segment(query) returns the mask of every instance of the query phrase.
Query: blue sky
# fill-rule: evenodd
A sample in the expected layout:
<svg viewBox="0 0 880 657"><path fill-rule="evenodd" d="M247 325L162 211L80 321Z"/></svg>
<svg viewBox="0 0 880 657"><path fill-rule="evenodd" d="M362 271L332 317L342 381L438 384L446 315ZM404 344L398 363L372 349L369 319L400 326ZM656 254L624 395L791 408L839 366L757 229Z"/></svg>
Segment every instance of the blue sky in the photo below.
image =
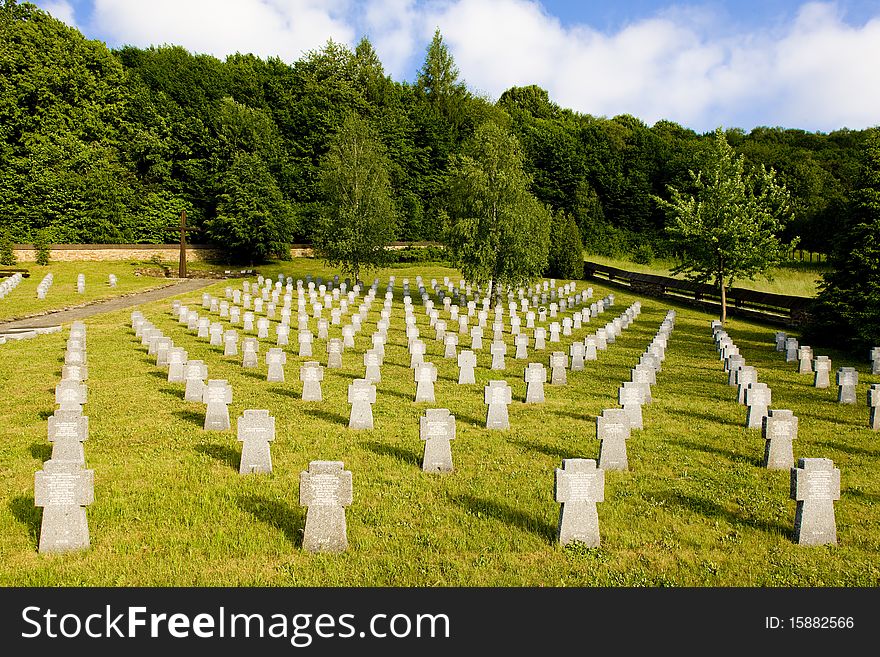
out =
<svg viewBox="0 0 880 657"><path fill-rule="evenodd" d="M368 34L390 75L396 80L414 80L435 27L439 27L468 87L493 99L513 85L536 84L548 90L553 101L580 112L604 117L629 113L650 124L665 118L701 132L723 127L781 126L825 132L845 127L856 129L880 125L880 0L799 1L795 0L696 1L622 0L615 2L566 2L559 0L203 0L36 0L35 4L111 47L128 44L144 47L169 43L221 57L239 51L293 61L309 50L321 47L329 38L352 45Z"/></svg>

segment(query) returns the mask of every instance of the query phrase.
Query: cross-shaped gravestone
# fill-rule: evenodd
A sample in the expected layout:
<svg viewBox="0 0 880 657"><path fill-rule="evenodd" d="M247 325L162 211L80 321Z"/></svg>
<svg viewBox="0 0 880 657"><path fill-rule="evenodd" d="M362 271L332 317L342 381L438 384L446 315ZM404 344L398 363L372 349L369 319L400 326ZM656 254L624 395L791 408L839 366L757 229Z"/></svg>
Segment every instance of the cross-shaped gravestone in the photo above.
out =
<svg viewBox="0 0 880 657"><path fill-rule="evenodd" d="M203 398L205 384L203 383L208 376L207 366L203 360L188 360L185 367L185 380L186 384L184 397L185 401L202 402Z"/></svg>
<svg viewBox="0 0 880 657"><path fill-rule="evenodd" d="M376 387L369 379L355 379L348 387L348 402L351 406L349 424L349 428L354 429L373 429L373 422L372 405L376 399Z"/></svg>
<svg viewBox="0 0 880 657"><path fill-rule="evenodd" d="M34 480L34 496L35 506L43 508L39 546L39 553L57 553L85 549L90 546L88 526L84 507L94 503L94 471L82 469L80 465L73 462L48 460L43 465L43 470L36 472Z"/></svg>
<svg viewBox="0 0 880 657"><path fill-rule="evenodd" d="M243 443L239 470L240 474L263 473L272 473L272 463L269 443L275 440L275 418L269 415L269 411L248 409L238 418L237 427L237 440Z"/></svg>
<svg viewBox="0 0 880 657"><path fill-rule="evenodd" d="M269 336L269 320L264 317L260 317L257 321L257 337L260 339L267 339Z"/></svg>
<svg viewBox="0 0 880 657"><path fill-rule="evenodd" d="M797 503L794 527L794 539L797 544L806 545L837 544L834 502L840 498L840 472L834 465L832 460L823 458L800 458L797 467L791 469L790 495Z"/></svg>
<svg viewBox="0 0 880 657"><path fill-rule="evenodd" d="M224 356L234 356L238 355L238 335L236 331L231 329L224 332Z"/></svg>
<svg viewBox="0 0 880 657"><path fill-rule="evenodd" d="M424 362L424 357L426 350L426 345L422 340L414 339L410 344L410 368L414 369L419 365Z"/></svg>
<svg viewBox="0 0 880 657"><path fill-rule="evenodd" d="M643 393L643 403L647 404L652 402L651 386L656 382L656 373L654 369L645 365L637 365L632 371L631 378L632 382L641 385Z"/></svg>
<svg viewBox="0 0 880 657"><path fill-rule="evenodd" d="M838 370L836 375L838 388L838 402L842 404L851 404L856 403L856 394L855 389L858 382L858 374L854 367L843 367Z"/></svg>
<svg viewBox="0 0 880 657"><path fill-rule="evenodd" d="M209 331L211 323L210 318L206 317L200 317L197 326L197 337L202 339L209 338Z"/></svg>
<svg viewBox="0 0 880 657"><path fill-rule="evenodd" d="M308 361L303 363L300 369L300 379L303 384L302 401L322 401L322 395L321 382L323 379L323 367L316 361Z"/></svg>
<svg viewBox="0 0 880 657"><path fill-rule="evenodd" d="M561 323L562 327L562 336L572 336L572 318L568 317L563 318Z"/></svg>
<svg viewBox="0 0 880 657"><path fill-rule="evenodd" d="M225 431L231 428L228 408L228 404L232 402L232 388L226 380L218 379L208 380L204 388L202 401L206 404L206 413L203 430Z"/></svg>
<svg viewBox="0 0 880 657"><path fill-rule="evenodd" d="M53 443L52 460L57 462L66 461L73 462L79 465L84 465L85 461L82 443L88 439L88 417L82 415L76 411L66 411L58 410L48 418L48 440Z"/></svg>
<svg viewBox="0 0 880 657"><path fill-rule="evenodd" d="M519 360L528 359L528 353L527 349L528 343L528 337L525 333L520 333L514 337L514 343L516 348L514 357Z"/></svg>
<svg viewBox="0 0 880 657"><path fill-rule="evenodd" d="M243 347L242 351L243 355L242 366L246 368L254 368L258 367L258 358L257 354L259 350L259 343L257 339L253 337L246 337L243 341Z"/></svg>
<svg viewBox="0 0 880 657"><path fill-rule="evenodd" d="M420 437L425 443L422 465L422 470L426 472L452 472L453 466L450 441L456 438L455 417L446 409L427 409L424 416L420 417Z"/></svg>
<svg viewBox="0 0 880 657"><path fill-rule="evenodd" d="M618 392L618 402L626 414L629 419L631 429L643 429L642 397L643 393L642 387L638 384L630 382L624 382Z"/></svg>
<svg viewBox="0 0 880 657"><path fill-rule="evenodd" d="M181 383L185 382L185 367L188 357L186 350L181 347L175 347L168 350L167 358L168 360L168 382Z"/></svg>
<svg viewBox="0 0 880 657"><path fill-rule="evenodd" d="M427 362L417 365L414 371L414 377L416 384L415 402L434 402L434 383L437 378L437 370L435 364Z"/></svg>
<svg viewBox="0 0 880 657"><path fill-rule="evenodd" d="M771 403L771 391L765 383L752 383L745 389L745 402L748 408L746 420L746 426L750 428L761 428L763 424L763 418L768 415L768 410Z"/></svg>
<svg viewBox="0 0 880 657"><path fill-rule="evenodd" d="M746 391L750 384L757 383L757 369L753 366L743 366L735 372L738 395L738 403L742 404L746 404Z"/></svg>
<svg viewBox="0 0 880 657"><path fill-rule="evenodd" d="M524 372L524 379L526 383L526 392L525 403L543 403L545 400L544 387L544 383L547 379L546 369L542 363L529 363Z"/></svg>
<svg viewBox="0 0 880 657"><path fill-rule="evenodd" d="M794 466L792 441L797 438L798 420L790 410L774 409L763 420L762 434L765 440L765 452L763 466L769 469L779 469L788 470Z"/></svg>
<svg viewBox="0 0 880 657"><path fill-rule="evenodd" d="M475 374L474 369L477 363L476 355L473 351L465 350L458 354L459 375L458 382L460 385L471 384L475 384Z"/></svg>
<svg viewBox="0 0 880 657"><path fill-rule="evenodd" d="M880 411L878 411L878 407L880 407L880 384L872 384L867 393L867 401L870 409L869 426L872 430L876 430L880 429Z"/></svg>
<svg viewBox="0 0 880 657"><path fill-rule="evenodd" d="M628 416L623 409L605 409L597 419L597 438L600 442L599 467L605 470L628 470L628 463L626 443L630 436L631 428Z"/></svg>
<svg viewBox="0 0 880 657"><path fill-rule="evenodd" d="M550 359L550 368L551 370L550 385L567 385L567 376L566 372L568 364L568 355L561 351L551 352Z"/></svg>
<svg viewBox="0 0 880 657"><path fill-rule="evenodd" d="M60 410L82 412L82 405L87 403L87 386L80 382L73 380L63 380L55 387L55 400L58 405Z"/></svg>
<svg viewBox="0 0 880 657"><path fill-rule="evenodd" d="M62 380L72 380L82 382L88 380L88 368L84 365L62 365Z"/></svg>
<svg viewBox="0 0 880 657"><path fill-rule="evenodd" d="M493 370L505 370L505 356L507 348L505 342L498 340L491 342L490 351L492 357L491 368Z"/></svg>
<svg viewBox="0 0 880 657"><path fill-rule="evenodd" d="M725 359L725 368L728 373L728 385L736 386L736 372L747 364L743 355L735 354Z"/></svg>
<svg viewBox="0 0 880 657"><path fill-rule="evenodd" d="M542 327L538 327L534 329L533 337L534 335L534 350L544 350L546 345L545 343L546 335L546 330Z"/></svg>
<svg viewBox="0 0 880 657"><path fill-rule="evenodd" d="M382 358L379 352L374 349L365 352L363 358L365 369L365 374L364 378L369 381L375 383L381 381L381 376L380 367L382 363Z"/></svg>
<svg viewBox="0 0 880 657"><path fill-rule="evenodd" d="M328 356L327 361L327 369L337 369L342 368L342 360L343 344L341 338L334 338L327 341L326 347Z"/></svg>
<svg viewBox="0 0 880 657"><path fill-rule="evenodd" d="M451 359L455 359L457 355L458 335L450 332L445 334L444 341L445 348L444 351L444 358Z"/></svg>
<svg viewBox="0 0 880 657"><path fill-rule="evenodd" d="M795 362L799 359L797 357L798 343L797 339L793 338L787 338L785 344L786 362Z"/></svg>
<svg viewBox="0 0 880 657"><path fill-rule="evenodd" d="M832 364L831 359L827 356L815 356L813 367L814 371L814 386L817 388L826 388L830 387L830 373Z"/></svg>
<svg viewBox="0 0 880 657"><path fill-rule="evenodd" d="M803 374L806 373L812 373L813 349L809 346L800 346L797 351L799 367L798 368L798 372Z"/></svg>
<svg viewBox="0 0 880 657"><path fill-rule="evenodd" d="M376 332L371 337L372 342L373 346L372 350L380 357L384 357L385 353L384 346L386 342L385 336L380 333Z"/></svg>
<svg viewBox="0 0 880 657"><path fill-rule="evenodd" d="M597 360L597 340L595 336L586 336L584 339L584 361L592 361Z"/></svg>
<svg viewBox="0 0 880 657"><path fill-rule="evenodd" d="M486 429L509 429L508 404L512 403L512 392L506 381L493 380L488 382L487 386L484 389L484 398L487 408Z"/></svg>
<svg viewBox="0 0 880 657"><path fill-rule="evenodd" d="M786 332L775 332L775 345L776 351L781 352L785 350Z"/></svg>
<svg viewBox="0 0 880 657"><path fill-rule="evenodd" d="M575 341L570 346L569 350L571 358L571 371L579 371L583 370L585 365L584 361L585 353L585 348L582 342Z"/></svg>
<svg viewBox="0 0 880 657"><path fill-rule="evenodd" d="M267 366L267 382L279 382L283 383L285 381L284 368L287 358L286 353L279 347L269 348L266 354L265 358Z"/></svg>
<svg viewBox="0 0 880 657"><path fill-rule="evenodd" d="M223 346L223 337L224 331L222 323L212 323L209 329L209 344L212 346Z"/></svg>
<svg viewBox="0 0 880 657"><path fill-rule="evenodd" d="M312 357L312 350L313 334L308 330L301 330L298 332L299 356L302 357Z"/></svg>
<svg viewBox="0 0 880 657"><path fill-rule="evenodd" d="M309 552L344 552L348 546L345 507L351 505L353 498L352 473L344 469L344 463L340 461L311 461L309 465L309 469L300 473L300 505L307 507L306 519L303 537L303 549Z"/></svg>
<svg viewBox="0 0 880 657"><path fill-rule="evenodd" d="M471 349L475 351L482 349L482 345L483 329L481 326L474 326L470 331L471 341Z"/></svg>
<svg viewBox="0 0 880 657"><path fill-rule="evenodd" d="M553 322L549 325L550 333L549 342L553 343L556 342L560 342L560 332L561 328L559 322Z"/></svg>
<svg viewBox="0 0 880 657"><path fill-rule="evenodd" d="M596 331L595 335L596 347L599 350L606 350L608 341L607 340L607 332L605 328L601 328Z"/></svg>
<svg viewBox="0 0 880 657"><path fill-rule="evenodd" d="M566 545L577 541L589 547L598 547L600 543L598 516L595 503L604 501L604 470L598 467L594 459L563 459L563 467L555 470L554 498L561 505L558 529L559 544Z"/></svg>

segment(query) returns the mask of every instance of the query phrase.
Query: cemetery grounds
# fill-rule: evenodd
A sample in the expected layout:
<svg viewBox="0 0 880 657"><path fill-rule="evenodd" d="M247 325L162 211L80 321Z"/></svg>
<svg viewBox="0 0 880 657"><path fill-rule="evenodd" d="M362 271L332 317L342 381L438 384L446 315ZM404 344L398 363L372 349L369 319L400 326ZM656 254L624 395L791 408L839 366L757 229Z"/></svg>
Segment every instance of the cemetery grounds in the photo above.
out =
<svg viewBox="0 0 880 657"><path fill-rule="evenodd" d="M738 404L711 339L710 314L587 281L578 281L578 292L593 287L593 301L613 292L614 306L561 342L564 352L640 299L642 314L581 372L568 372L566 386L545 385L546 402L524 405L526 362L547 362L554 344L537 353L529 343L529 361L515 360L512 336L506 328L507 370L490 371L491 316L476 372L476 385L458 386L456 360L443 359L443 345L433 339L414 278L460 280L458 272L441 266L421 265L380 269L377 296L354 348L344 350L342 369L324 369L323 402L302 402L298 368L305 359L326 363L325 340L314 340L314 358L298 357L295 327L287 348L286 383L267 383L264 355L275 340L262 340L258 369L242 369L241 355L227 358L171 315L173 298L202 313L201 292L223 298L226 285L240 287L241 279L222 280L202 290L137 307L193 359L204 359L211 379L226 379L233 388L230 432L203 431L205 405L183 401L183 384L171 383L132 332L129 309L89 317L87 324L89 438L84 444L87 467L95 471L95 502L87 508L91 549L48 556L37 552L42 510L34 506L34 474L52 454L47 433L68 330L0 345L0 584L7 586L557 586L736 586L851 587L880 585L880 439L867 426L866 390L880 378L871 374L868 359L819 348L814 353L832 357L832 373L844 365L859 369L858 404L838 405L835 387L819 390L774 348L775 327L731 319L725 327L747 361L772 390L772 408L791 409L800 421L794 457L826 457L841 471L841 498L835 503L838 545L805 548L792 542L795 502L789 497L789 472L762 469L764 445L760 430L745 428L746 407ZM553 497L554 470L567 458L597 458L596 416L617 405L617 394L670 308L678 313L650 404L643 406L644 428L627 441L629 472L607 472L604 501L598 504L600 548L557 545L558 506ZM306 510L299 506L299 476L313 460L339 460L353 473L353 503L346 509L349 549L340 554L312 554L301 549ZM43 276L35 273L0 303L0 319L83 302L73 284L77 272L86 271L88 293L110 296L164 284L162 279L138 278L125 263L58 263L47 268L56 273L52 303L37 308L32 290ZM348 430L347 386L364 373L363 352L368 348L390 274L396 277L394 304L371 430ZM268 409L276 420L272 475L240 475L235 423L245 409ZM428 408L448 408L456 419L452 473L422 473L419 419ZM409 278L418 325L428 350L425 359L437 365L436 403L417 403L403 324L402 279ZM509 431L485 430L484 385L503 377L513 390ZM265 276L330 276L338 272L310 258L257 268ZM107 291L107 274L119 274L119 289Z"/></svg>

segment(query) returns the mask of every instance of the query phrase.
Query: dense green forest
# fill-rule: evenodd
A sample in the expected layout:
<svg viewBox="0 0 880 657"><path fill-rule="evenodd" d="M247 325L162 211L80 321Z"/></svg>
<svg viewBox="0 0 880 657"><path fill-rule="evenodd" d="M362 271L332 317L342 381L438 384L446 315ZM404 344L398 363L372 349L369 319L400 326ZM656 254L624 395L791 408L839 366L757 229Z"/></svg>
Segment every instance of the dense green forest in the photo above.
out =
<svg viewBox="0 0 880 657"><path fill-rule="evenodd" d="M232 238L239 240L242 216L265 227L268 243L309 242L317 225L321 191L319 166L345 116L353 112L368 121L386 151L399 240L432 240L442 237L445 213L444 180L452 159L487 118L510 131L520 142L532 193L554 213L573 218L588 250L611 255L665 248L661 233L667 217L651 195L666 196L668 185L687 190L689 173L712 142L713 133L699 134L667 120L649 126L634 116L595 117L559 107L537 86L509 88L496 103L468 90L438 32L430 45L415 83L392 81L371 45L365 38L354 49L332 42L292 63L240 53L222 60L174 46L111 50L29 4L5 0L0 13L0 211L7 234L15 242L174 242L176 217L183 208L200 233L190 239L225 244ZM867 131L841 130L826 134L760 126L748 132L735 128L726 130L727 141L753 166L772 166L794 197L795 218L786 231L806 249L829 252L859 175L859 152Z"/></svg>

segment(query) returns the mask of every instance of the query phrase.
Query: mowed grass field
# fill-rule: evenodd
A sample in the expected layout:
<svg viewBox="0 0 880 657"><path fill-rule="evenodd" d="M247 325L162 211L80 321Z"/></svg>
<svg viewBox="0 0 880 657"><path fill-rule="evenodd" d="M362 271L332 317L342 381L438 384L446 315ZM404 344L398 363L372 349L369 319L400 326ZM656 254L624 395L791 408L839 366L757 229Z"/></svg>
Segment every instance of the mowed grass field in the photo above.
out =
<svg viewBox="0 0 880 657"><path fill-rule="evenodd" d="M841 498L836 504L839 545L803 548L792 541L795 502L789 498L789 472L761 469L764 444L759 431L744 428L746 409L737 402L712 343L709 314L643 297L637 321L581 372L569 372L567 386L545 385L546 403L525 405L524 361L516 361L510 333L506 372L489 371L492 313L473 386L458 386L456 361L445 359L415 291L415 277L460 279L455 270L417 265L379 271L380 288L354 349L345 350L342 370L324 370L323 402L301 401L300 365L293 328L284 384L266 382L265 352L275 339L261 341L259 369L242 369L240 357L226 357L171 316L172 299L144 305L139 309L192 358L205 359L210 378L227 379L233 387L232 432L203 432L204 405L183 401L184 384L172 384L131 330L129 309L87 319L89 377L87 466L95 471L95 502L87 510L92 547L84 552L48 556L37 553L41 513L34 505L33 477L52 453L47 434L68 331L0 346L0 460L0 585L30 586L878 586L880 578L880 435L867 429L866 389L873 382L866 358L853 361L834 351L815 350L833 359L833 369L849 364L859 369L858 405L843 406L836 403L836 388L818 390L774 349L772 327L731 320L726 329L773 394L772 408L791 408L801 421L794 457L830 457L841 471ZM595 416L617 405L617 393L671 307L678 315L643 423L628 443L630 471L606 473L605 501L598 504L601 548L560 547L556 542L559 506L553 499L554 471L566 457L598 458ZM353 474L354 502L347 510L349 550L340 554L308 554L301 547L306 510L299 506L299 473L317 459L341 460ZM347 385L364 374L363 355L379 317L388 276L396 276L395 303L371 431L348 430ZM272 475L239 475L235 421L244 410L265 408L276 417ZM418 418L430 407L447 408L457 417L457 436L452 445L455 472L440 475L422 473ZM414 403L415 385L407 351L401 297L403 278L409 276L421 335L438 370L435 404ZM542 353L529 348L529 360L547 363L552 349L583 338L622 313L637 297L582 280L577 289L593 288L593 301L613 291L616 305ZM484 384L504 377L513 389L509 431L485 430ZM259 269L267 275L282 271L294 277L333 274L316 260L305 259ZM210 318L197 293L179 298ZM314 340L314 359L326 363L325 340ZM214 284L206 290L220 298L231 281Z"/></svg>
<svg viewBox="0 0 880 657"><path fill-rule="evenodd" d="M30 262L20 263L15 267L29 269L30 276L26 278L0 302L0 321L14 320L32 315L103 300L172 284L173 280L136 275L135 270L148 265L133 264L127 261L109 262L51 262L46 267ZM37 299L37 287L49 271L53 274L53 282L47 291L45 299ZM81 272L85 277L85 291L81 294L77 292L77 277ZM109 286L109 276L112 272L117 276L117 284L115 288Z"/></svg>
<svg viewBox="0 0 880 657"><path fill-rule="evenodd" d="M735 281L734 287L777 294L808 297L816 297L818 290L818 284L822 281L821 274L831 269L827 263L811 263L807 261L791 261L783 265L769 270L769 277L759 276L752 280L744 279ZM657 258L649 265L639 264L628 260L608 257L594 254L585 254L585 260L633 272L646 273L664 276L683 278L682 274L675 277L670 271L676 264L673 260Z"/></svg>

